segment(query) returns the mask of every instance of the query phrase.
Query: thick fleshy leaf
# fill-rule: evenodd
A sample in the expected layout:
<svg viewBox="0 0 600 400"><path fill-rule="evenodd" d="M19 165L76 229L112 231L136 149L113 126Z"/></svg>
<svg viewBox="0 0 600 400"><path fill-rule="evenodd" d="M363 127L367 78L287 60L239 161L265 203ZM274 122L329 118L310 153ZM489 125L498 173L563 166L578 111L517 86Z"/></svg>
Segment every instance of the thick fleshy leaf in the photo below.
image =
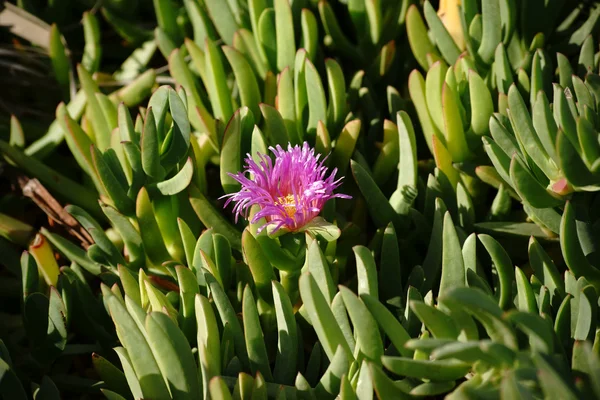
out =
<svg viewBox="0 0 600 400"><path fill-rule="evenodd" d="M289 1L285 0L274 0L275 24L275 29L277 33L277 70L282 71L287 67L293 67L296 49L295 41L294 26L292 12Z"/></svg>
<svg viewBox="0 0 600 400"><path fill-rule="evenodd" d="M461 309L468 313L481 322L485 328L490 338L503 344L512 349L517 348L516 337L510 325L502 319L502 311L493 299L480 290L469 288L454 288L449 291L447 295L440 299L440 302L451 307L451 309Z"/></svg>
<svg viewBox="0 0 600 400"><path fill-rule="evenodd" d="M140 382L141 389L145 396L164 397L168 397L169 393L162 375L160 371L155 357L143 331L143 321L136 321L136 315L131 315L122 303L113 295L108 294L108 288L103 287L104 296L108 296L107 301L110 311L111 316L117 329L117 333L130 358L132 367ZM144 315L143 311L139 309Z"/></svg>
<svg viewBox="0 0 600 400"><path fill-rule="evenodd" d="M527 155L532 158L535 163L545 174L549 179L554 180L558 178L558 169L546 152L535 130L533 122L523 100L516 86L514 85L510 88L508 96L511 124L520 144Z"/></svg>
<svg viewBox="0 0 600 400"><path fill-rule="evenodd" d="M346 98L346 87L343 70L339 64L333 59L327 59L325 63L326 67L328 84L328 93L329 103L327 112L328 116L327 125L331 130L336 131L347 115Z"/></svg>
<svg viewBox="0 0 600 400"><path fill-rule="evenodd" d="M426 96L426 83L422 75L418 70L415 70L409 75L408 84L409 93L415 107L425 140L431 152L433 153L433 149L432 136L436 136L440 139L444 139L442 133L438 127L434 122L434 117L429 113L428 104Z"/></svg>
<svg viewBox="0 0 600 400"><path fill-rule="evenodd" d="M102 270L101 266L93 262L87 255L85 251L79 246L67 239L42 227L40 231L44 237L45 237L51 242L53 247L55 248L68 259L76 263L83 268L94 275L100 274Z"/></svg>
<svg viewBox="0 0 600 400"><path fill-rule="evenodd" d="M280 113L272 106L263 103L259 105L263 117L265 121L265 133L271 144L285 146L290 142L290 133L287 131L285 122Z"/></svg>
<svg viewBox="0 0 600 400"><path fill-rule="evenodd" d="M306 263L309 271L314 278L327 302L331 303L335 295L335 285L331 273L330 266L321 249L318 242L315 239L309 246L306 255Z"/></svg>
<svg viewBox="0 0 600 400"><path fill-rule="evenodd" d="M216 30L227 45L232 45L234 34L239 29L239 25L229 2L225 2L218 0L207 0L205 4L212 21L219 21L215 25Z"/></svg>
<svg viewBox="0 0 600 400"><path fill-rule="evenodd" d="M567 202L562 218L560 226L560 239L561 249L566 263L570 271L577 277L584 277L598 289L600 284L600 271L590 264L583 252L578 234L577 223L574 207L570 202Z"/></svg>
<svg viewBox="0 0 600 400"><path fill-rule="evenodd" d="M96 141L95 143L102 152L109 147L112 128L103 111L101 103L96 95L99 91L97 85L93 80L90 73L80 64L77 69L78 74L81 84L86 96L88 105L86 109L90 114L90 119L94 132Z"/></svg>
<svg viewBox="0 0 600 400"><path fill-rule="evenodd" d="M305 63L305 72L306 88L309 112L309 116L307 128L307 133L309 134L309 138L315 138L317 126L319 121L326 123L327 121L327 106L324 88L318 72L315 66L308 59Z"/></svg>
<svg viewBox="0 0 600 400"><path fill-rule="evenodd" d="M459 331L451 317L450 317L442 311L426 304L422 302L411 301L410 306L434 337L442 339L446 338L451 339L455 339L459 336Z"/></svg>
<svg viewBox="0 0 600 400"><path fill-rule="evenodd" d="M232 47L223 46L223 51L232 68L240 94L241 105L250 108L253 115L258 117L260 114L258 106L260 102L261 98L259 87L255 76L249 63L243 55Z"/></svg>
<svg viewBox="0 0 600 400"><path fill-rule="evenodd" d="M382 242L379 276L379 290L383 302L400 297L402 292L402 264L400 259L400 255L398 243L398 238L391 222L385 229Z"/></svg>
<svg viewBox="0 0 600 400"><path fill-rule="evenodd" d="M350 316L355 332L357 340L357 345L360 352L369 360L375 363L379 364L380 358L383 354L383 342L382 344L380 333L375 320L372 316L368 309L362 301L346 287L340 285L339 289L342 294L343 301Z"/></svg>
<svg viewBox="0 0 600 400"><path fill-rule="evenodd" d="M156 186L160 193L166 196L173 195L181 192L187 188L190 183L191 183L194 171L191 157L189 157L180 170L172 177L162 182L158 182Z"/></svg>
<svg viewBox="0 0 600 400"><path fill-rule="evenodd" d="M358 295L367 294L378 298L378 291L379 293L378 284L376 266L374 258L369 249L363 246L356 246L352 249L355 255L357 266Z"/></svg>
<svg viewBox="0 0 600 400"><path fill-rule="evenodd" d="M412 351L405 347L405 343L410 339L410 335L408 333L395 316L382 304L374 297L367 294L362 294L360 297L381 328L385 333L398 352L404 356L408 357L412 356Z"/></svg>
<svg viewBox="0 0 600 400"><path fill-rule="evenodd" d="M418 360L407 358L399 357L383 356L382 361L384 366L396 375L412 377L422 379L430 379L438 381L452 381L463 377L471 370L471 365L455 360L436 360L432 361L426 360Z"/></svg>
<svg viewBox="0 0 600 400"><path fill-rule="evenodd" d="M248 229L246 229L242 235L242 249L245 262L249 266L256 288L262 299L271 304L273 300L271 281L275 279L274 269L268 259L263 252L260 245Z"/></svg>
<svg viewBox="0 0 600 400"><path fill-rule="evenodd" d="M338 239L341 235L341 231L336 225L331 223L327 221L321 217L316 217L301 228L298 232L308 232L328 242L332 242Z"/></svg>
<svg viewBox="0 0 600 400"><path fill-rule="evenodd" d="M543 355L535 353L534 352L533 359L538 370L539 381L545 395L551 397L555 396L564 399L575 399L579 398L571 384L563 379L563 375L557 371Z"/></svg>
<svg viewBox="0 0 600 400"><path fill-rule="evenodd" d="M558 206L562 204L562 202L558 195L552 194L544 188L542 184L538 181L520 158L516 154L512 159L510 166L510 176L513 186L521 198L527 201L532 206L538 208L550 208Z"/></svg>
<svg viewBox="0 0 600 400"><path fill-rule="evenodd" d="M488 133L489 129L489 121L494 111L494 108L491 94L482 78L478 74L471 70L470 70L468 74L470 100L471 104L471 130L477 135L483 135Z"/></svg>
<svg viewBox="0 0 600 400"><path fill-rule="evenodd" d="M207 284L219 314L223 326L228 325L233 336L233 340L235 347L235 352L245 368L250 366L244 334L242 328L231 303L222 287L212 274L205 270L204 273Z"/></svg>
<svg viewBox="0 0 600 400"><path fill-rule="evenodd" d="M460 55L460 51L454 40L444 25L429 1L426 1L424 5L424 15L431 30L441 54L449 64L454 64L459 56Z"/></svg>
<svg viewBox="0 0 600 400"><path fill-rule="evenodd" d="M404 111L400 111L397 115L398 138L399 154L398 170L399 172L397 186L389 201L396 212L402 215L407 215L414 201L418 192L417 187L418 174L417 173L417 152L416 139L413 126L409 116Z"/></svg>
<svg viewBox="0 0 600 400"><path fill-rule="evenodd" d="M352 160L351 163L352 172L357 183L366 201L370 212L370 216L378 227L382 227L387 226L388 223L393 222L396 229L400 229L402 227L399 222L398 216L381 191L369 174L359 163Z"/></svg>
<svg viewBox="0 0 600 400"><path fill-rule="evenodd" d="M316 18L314 14L311 10L307 8L303 8L301 12L302 46L299 46L306 50L308 58L309 59L314 62L316 56L319 43L319 26Z"/></svg>
<svg viewBox="0 0 600 400"><path fill-rule="evenodd" d="M341 380L343 375L348 373L349 367L349 362L343 347L339 346L336 351L334 357L315 388L314 393L317 398L322 398L336 395L340 391Z"/></svg>
<svg viewBox="0 0 600 400"><path fill-rule="evenodd" d="M272 284L275 309L277 321L278 332L278 350L273 375L276 381L288 384L292 384L296 374L296 366L298 347L298 339L297 328L292 306L290 299L283 287L279 282L273 280Z"/></svg>
<svg viewBox="0 0 600 400"><path fill-rule="evenodd" d="M372 363L368 364L365 361L362 368L368 365L368 370L370 371L371 384L370 390L371 396L374 389L380 399L392 398L401 400L412 398L406 392L401 389L400 385L395 382L386 375L378 365ZM366 380L370 380L366 376Z"/></svg>
<svg viewBox="0 0 600 400"><path fill-rule="evenodd" d="M190 145L190 140L191 130L190 123L187 116L187 109L185 104L175 90L169 88L168 92L169 110L173 124L166 136L164 141L161 145L161 164L168 173L176 164L180 163L187 153ZM164 148L167 143L168 147Z"/></svg>
<svg viewBox="0 0 600 400"><path fill-rule="evenodd" d="M191 349L183 333L173 322L168 316L161 312L152 312L146 318L145 323L147 340L153 351L160 369L167 381L174 398L191 399L200 397L200 389L197 374L197 368L192 353Z"/></svg>
<svg viewBox="0 0 600 400"><path fill-rule="evenodd" d="M314 278L310 273L304 273L300 278L300 293L312 324L319 339L328 358L332 360L339 345L341 345L346 353L346 356L350 359L352 353L339 327L335 324L330 323L335 320L333 315Z"/></svg>
<svg viewBox="0 0 600 400"><path fill-rule="evenodd" d="M512 301L512 285L515 279L513 264L508 254L504 249L495 239L488 235L482 234L477 236L491 256L499 281L498 305L505 310L509 308Z"/></svg>
<svg viewBox="0 0 600 400"><path fill-rule="evenodd" d="M416 5L410 5L406 15L406 26L407 34L412 52L422 68L426 70L428 67L428 63L426 58L427 54L434 54L439 55L436 47L431 42L428 36L427 28L425 25L418 8Z"/></svg>
<svg viewBox="0 0 600 400"><path fill-rule="evenodd" d="M204 225L208 228L212 228L216 232L221 234L227 238L234 249L241 249L241 233L217 211L207 198L192 184L189 189L190 198L190 202L194 210Z"/></svg>
<svg viewBox="0 0 600 400"><path fill-rule="evenodd" d="M211 304L207 298L199 294L195 295L195 309L197 325L197 339L200 365L202 376L203 390L206 395L208 388L208 382L215 376L221 375L221 349L220 344L219 329L213 308Z"/></svg>
<svg viewBox="0 0 600 400"><path fill-rule="evenodd" d="M245 286L243 295L242 312L244 327L244 332L247 351L251 369L253 373L259 372L269 381L273 380L270 368L267 353L266 346L255 301L249 286Z"/></svg>
<svg viewBox="0 0 600 400"><path fill-rule="evenodd" d="M465 286L465 274L464 263L460 244L450 213L446 212L444 216L442 242L442 273L439 291L441 297L449 290L453 288Z"/></svg>
<svg viewBox="0 0 600 400"><path fill-rule="evenodd" d="M226 193L231 193L239 190L240 184L228 174L235 174L242 170L242 160L244 155L249 152L250 148L251 135L254 127L254 119L253 115L248 108L244 107L236 111L226 127L221 148L221 165L220 172L221 182Z"/></svg>

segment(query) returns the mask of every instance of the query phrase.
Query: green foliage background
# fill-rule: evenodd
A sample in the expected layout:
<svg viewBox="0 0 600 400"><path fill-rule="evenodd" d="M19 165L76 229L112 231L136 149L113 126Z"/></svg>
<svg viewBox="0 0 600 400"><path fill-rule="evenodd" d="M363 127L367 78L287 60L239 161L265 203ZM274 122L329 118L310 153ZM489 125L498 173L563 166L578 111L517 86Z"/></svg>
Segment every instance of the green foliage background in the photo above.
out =
<svg viewBox="0 0 600 400"><path fill-rule="evenodd" d="M51 1L22 0L0 6L2 108L13 116L0 118L0 399L108 398L112 399L249 399L560 398L600 398L600 336L598 328L600 276L600 88L598 40L600 3L593 1L541 0L473 0L429 2L406 0L159 0ZM236 222L220 196L239 190L239 184L227 174L241 171L245 154L268 153L268 147L306 141L346 178L340 191L352 195L353 200L331 200L306 230L275 236L257 230L263 223Z"/></svg>

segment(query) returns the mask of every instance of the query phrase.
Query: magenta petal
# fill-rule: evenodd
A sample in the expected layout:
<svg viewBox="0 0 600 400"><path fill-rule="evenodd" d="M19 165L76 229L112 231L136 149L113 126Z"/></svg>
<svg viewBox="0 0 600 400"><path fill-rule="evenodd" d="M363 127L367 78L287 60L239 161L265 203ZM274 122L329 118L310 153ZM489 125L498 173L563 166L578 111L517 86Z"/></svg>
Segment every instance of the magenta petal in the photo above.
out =
<svg viewBox="0 0 600 400"><path fill-rule="evenodd" d="M293 147L289 143L286 151L279 145L269 148L275 157L274 161L268 156L264 154L259 154L259 163L255 162L249 154L245 160L244 171L229 175L242 185L240 191L222 197L227 199L225 207L231 202L235 203L233 210L236 215L236 221L240 215L246 217L250 209L254 204L260 206L261 210L256 214L251 222L255 222L262 218L266 218L266 223L260 230L269 225L275 225L273 231L283 228L294 231L305 225L318 215L327 201L332 198L350 199L352 197L344 194L333 194L334 190L339 187L343 178L336 179L337 169L333 169L331 174L327 176L328 168L323 165L325 158L320 159L320 154L316 154L305 141L301 148L297 145Z"/></svg>

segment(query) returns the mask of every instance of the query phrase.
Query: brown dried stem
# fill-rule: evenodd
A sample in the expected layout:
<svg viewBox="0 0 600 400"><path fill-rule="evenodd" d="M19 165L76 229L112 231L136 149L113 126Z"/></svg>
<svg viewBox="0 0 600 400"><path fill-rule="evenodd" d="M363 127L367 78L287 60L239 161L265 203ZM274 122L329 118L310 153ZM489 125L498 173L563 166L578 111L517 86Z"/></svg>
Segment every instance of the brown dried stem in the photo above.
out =
<svg viewBox="0 0 600 400"><path fill-rule="evenodd" d="M24 175L17 175L17 181L24 196L30 198L40 209L46 213L52 223L56 223L65 229L71 235L79 241L85 250L95 242L90 235L79 223L76 219L67 212L61 205L36 178L32 179Z"/></svg>

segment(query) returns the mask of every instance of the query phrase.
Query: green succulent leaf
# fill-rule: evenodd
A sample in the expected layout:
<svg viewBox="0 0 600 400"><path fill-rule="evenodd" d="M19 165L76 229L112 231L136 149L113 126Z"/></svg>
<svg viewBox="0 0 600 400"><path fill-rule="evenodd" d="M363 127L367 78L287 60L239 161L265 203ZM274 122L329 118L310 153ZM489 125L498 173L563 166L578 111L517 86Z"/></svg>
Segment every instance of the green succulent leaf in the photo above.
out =
<svg viewBox="0 0 600 400"><path fill-rule="evenodd" d="M449 64L454 64L459 56L460 55L460 51L458 47L440 19L429 1L424 2L424 16L433 34L436 43L442 55Z"/></svg>
<svg viewBox="0 0 600 400"><path fill-rule="evenodd" d="M454 360L420 360L398 357L384 356L381 361L385 367L396 375L425 379L430 379L438 381L453 381L463 377L471 370L471 365L469 364Z"/></svg>
<svg viewBox="0 0 600 400"><path fill-rule="evenodd" d="M332 360L337 350L338 346L342 346L344 352L346 352L346 357L351 358L352 354L351 350L348 345L339 326L330 323L334 320L333 315L314 278L311 273L304 273L300 278L300 293L303 300L312 324L319 339L328 358Z"/></svg>
<svg viewBox="0 0 600 400"><path fill-rule="evenodd" d="M365 304L348 289L346 287L340 286L339 288L347 310L355 330L357 338L357 349L369 360L378 364L381 356L383 355L383 345L379 330L374 319Z"/></svg>

